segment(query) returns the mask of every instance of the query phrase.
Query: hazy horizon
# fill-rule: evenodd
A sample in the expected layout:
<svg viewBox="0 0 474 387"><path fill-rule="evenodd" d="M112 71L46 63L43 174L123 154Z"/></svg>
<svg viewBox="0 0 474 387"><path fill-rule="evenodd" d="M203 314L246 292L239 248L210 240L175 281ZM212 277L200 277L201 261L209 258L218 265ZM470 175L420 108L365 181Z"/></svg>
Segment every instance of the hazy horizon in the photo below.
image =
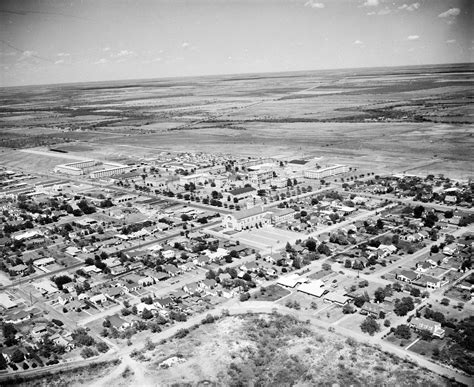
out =
<svg viewBox="0 0 474 387"><path fill-rule="evenodd" d="M383 66L363 67L316 69L281 71L255 72L233 73L211 74L206 74L179 76L160 77L140 78L107 79L101 80L70 82L44 83L10 86L0 86L0 89L19 88L26 88L31 87L71 85L92 84L123 82L123 83L135 81L137 82L150 81L159 81L185 79L221 77L236 77L237 80L241 76L286 74L305 73L318 73L342 71L364 71L390 69L403 69L431 67L471 66L474 66L473 62L458 63L434 63L418 65Z"/></svg>

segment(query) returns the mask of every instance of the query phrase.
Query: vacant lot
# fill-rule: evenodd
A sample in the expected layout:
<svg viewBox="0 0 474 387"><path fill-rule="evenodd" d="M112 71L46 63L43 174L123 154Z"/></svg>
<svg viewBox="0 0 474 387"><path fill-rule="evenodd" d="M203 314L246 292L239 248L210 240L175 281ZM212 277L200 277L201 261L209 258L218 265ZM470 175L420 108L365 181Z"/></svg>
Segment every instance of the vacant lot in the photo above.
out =
<svg viewBox="0 0 474 387"><path fill-rule="evenodd" d="M442 378L394 356L388 355L372 347L360 344L330 332L317 330L292 317L274 314L270 315L251 315L223 318L214 323L202 325L179 339L173 339L140 352L137 357L147 364L146 370L141 373L149 380L157 380L161 386L176 383L194 383L206 381L217 383L221 385L248 385L255 384L263 386L286 385L315 385L319 384L411 386L416 385L449 385ZM126 384L131 385L135 382L134 376L126 375L114 381L115 385Z"/></svg>

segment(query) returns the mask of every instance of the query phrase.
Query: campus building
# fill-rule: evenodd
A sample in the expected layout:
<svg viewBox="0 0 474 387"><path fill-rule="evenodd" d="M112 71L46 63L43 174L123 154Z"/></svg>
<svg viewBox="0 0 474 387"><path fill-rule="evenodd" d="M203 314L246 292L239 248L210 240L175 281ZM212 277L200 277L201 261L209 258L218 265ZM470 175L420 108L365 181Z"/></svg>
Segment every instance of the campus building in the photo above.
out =
<svg viewBox="0 0 474 387"><path fill-rule="evenodd" d="M343 173L348 172L348 167L345 165L333 165L335 166L326 167L326 168L306 170L302 173L305 178L314 179L320 179L325 177L337 175Z"/></svg>
<svg viewBox="0 0 474 387"><path fill-rule="evenodd" d="M85 174L87 169L95 166L96 165L100 164L100 162L93 160L86 160L82 161L58 165L54 168L54 173L63 173L69 175L76 175L76 176Z"/></svg>
<svg viewBox="0 0 474 387"><path fill-rule="evenodd" d="M92 178L101 178L121 174L128 171L129 167L127 166L118 164L112 168L109 168L92 172L89 176Z"/></svg>
<svg viewBox="0 0 474 387"><path fill-rule="evenodd" d="M231 214L225 215L222 222L222 226L227 229L230 229L238 231L248 228L254 227L260 225L268 224L270 220L266 210L261 206L257 206L250 209L239 211Z"/></svg>

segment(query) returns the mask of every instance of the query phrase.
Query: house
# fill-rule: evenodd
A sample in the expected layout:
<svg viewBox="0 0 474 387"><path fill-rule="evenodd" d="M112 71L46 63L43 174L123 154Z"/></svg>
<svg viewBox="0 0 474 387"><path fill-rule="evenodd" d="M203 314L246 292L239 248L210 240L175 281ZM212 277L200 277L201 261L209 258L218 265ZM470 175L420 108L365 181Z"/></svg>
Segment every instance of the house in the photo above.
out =
<svg viewBox="0 0 474 387"><path fill-rule="evenodd" d="M4 308L5 309L11 309L15 308L18 304L9 294L3 292L1 293L0 294L0 306Z"/></svg>
<svg viewBox="0 0 474 387"><path fill-rule="evenodd" d="M120 331L122 331L129 327L130 325L130 323L129 323L116 314L112 315L107 318L111 325L111 326Z"/></svg>
<svg viewBox="0 0 474 387"><path fill-rule="evenodd" d="M209 263L210 259L208 256L197 256L193 261L194 264L201 267L206 265Z"/></svg>
<svg viewBox="0 0 474 387"><path fill-rule="evenodd" d="M34 337L38 340L39 339L48 333L47 326L46 324L39 324L35 326L30 330L30 331L33 337Z"/></svg>
<svg viewBox="0 0 474 387"><path fill-rule="evenodd" d="M121 297L120 296L124 294L124 289L121 287L114 287L107 289L104 293L107 299L112 300L112 301L117 299Z"/></svg>
<svg viewBox="0 0 474 387"><path fill-rule="evenodd" d="M216 287L217 283L214 279L206 279L201 282L201 286L205 289L214 289Z"/></svg>
<svg viewBox="0 0 474 387"><path fill-rule="evenodd" d="M14 274L12 275L22 275L27 274L28 270L28 266L23 264L19 264L9 268L9 272L12 273Z"/></svg>
<svg viewBox="0 0 474 387"><path fill-rule="evenodd" d="M301 292L318 298L322 296L326 293L329 292L324 288L324 284L323 282L319 280L315 280L310 282L301 284L298 288L297 290Z"/></svg>
<svg viewBox="0 0 474 387"><path fill-rule="evenodd" d="M324 301L331 303L334 303L342 306L346 304L350 301L349 297L339 292L331 292L333 293L329 293L324 297Z"/></svg>
<svg viewBox="0 0 474 387"><path fill-rule="evenodd" d="M419 278L420 274L412 271L406 270L401 270L399 274L398 272L396 275L396 279L409 283L411 283L415 280Z"/></svg>
<svg viewBox="0 0 474 387"><path fill-rule="evenodd" d="M308 278L302 277L297 274L294 273L289 275L279 278L277 284L281 285L286 287L293 288L298 284L304 283L308 282Z"/></svg>
<svg viewBox="0 0 474 387"><path fill-rule="evenodd" d="M167 265L163 265L163 271L170 275L172 277L176 276L179 274L181 274L181 271L175 266L171 264L165 264Z"/></svg>
<svg viewBox="0 0 474 387"><path fill-rule="evenodd" d="M104 294L100 293L93 296L89 298L90 302L91 302L97 305L105 303L107 300L106 296Z"/></svg>
<svg viewBox="0 0 474 387"><path fill-rule="evenodd" d="M431 276L426 275L422 275L416 282L416 284L418 284L427 288L432 289L438 289L442 286L446 284L448 281L439 279Z"/></svg>
<svg viewBox="0 0 474 387"><path fill-rule="evenodd" d="M445 330L441 328L441 324L440 323L423 318L419 317L421 318L413 318L411 321L409 326L419 331L420 330L424 330L428 331L434 336L441 338L443 338L445 334Z"/></svg>
<svg viewBox="0 0 474 387"><path fill-rule="evenodd" d="M259 268L256 262L252 261L250 262L248 262L240 266L240 269L247 272L258 272Z"/></svg>
<svg viewBox="0 0 474 387"><path fill-rule="evenodd" d="M163 309L168 307L174 304L174 301L169 297L166 297L162 298L155 300L154 304L160 308Z"/></svg>
<svg viewBox="0 0 474 387"><path fill-rule="evenodd" d="M66 351L71 351L75 347L73 342L70 340L68 340L64 337L58 333L56 333L51 336L50 335L50 340L55 344L64 347Z"/></svg>
<svg viewBox="0 0 474 387"><path fill-rule="evenodd" d="M68 303L74 299L73 295L69 293L61 293L58 297L57 301L58 301L59 304L64 305Z"/></svg>
<svg viewBox="0 0 474 387"><path fill-rule="evenodd" d="M384 306L380 304L371 303L369 302L365 302L361 309L360 313L365 315L369 315L375 318L385 318L385 317L388 313Z"/></svg>
<svg viewBox="0 0 474 387"><path fill-rule="evenodd" d="M29 312L23 310L19 311L10 313L9 314L4 316L4 321L5 323L18 324L30 320L31 316Z"/></svg>
<svg viewBox="0 0 474 387"><path fill-rule="evenodd" d="M264 217L268 212L261 206L258 206L245 210L238 211L234 213L230 214L226 214L223 218L222 222L222 226L226 229L232 229L230 230L240 231L246 228L254 227L261 224L265 224L269 223L269 219Z"/></svg>
<svg viewBox="0 0 474 387"><path fill-rule="evenodd" d="M424 261L426 262L418 263L417 262L416 272L420 273L424 273L430 269L431 269L432 265L428 262Z"/></svg>
<svg viewBox="0 0 474 387"><path fill-rule="evenodd" d="M201 287L198 283L194 282L193 282L183 286L183 290L189 294L193 294L198 293L201 291Z"/></svg>
<svg viewBox="0 0 474 387"><path fill-rule="evenodd" d="M142 287L149 286L154 284L154 279L152 277L148 276L147 277L143 277L138 280L138 284L142 286Z"/></svg>
<svg viewBox="0 0 474 387"><path fill-rule="evenodd" d="M43 258L35 260L33 263L36 267L40 268L48 265L53 264L56 262L54 258L50 257L45 257L47 258Z"/></svg>

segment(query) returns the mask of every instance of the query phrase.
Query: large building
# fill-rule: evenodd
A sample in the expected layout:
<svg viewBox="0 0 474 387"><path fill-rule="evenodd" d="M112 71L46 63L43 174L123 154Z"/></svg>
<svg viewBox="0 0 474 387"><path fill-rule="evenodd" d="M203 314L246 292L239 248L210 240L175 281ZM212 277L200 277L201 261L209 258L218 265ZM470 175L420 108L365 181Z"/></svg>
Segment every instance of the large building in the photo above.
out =
<svg viewBox="0 0 474 387"><path fill-rule="evenodd" d="M306 170L302 173L305 178L314 179L319 179L344 173L348 171L348 167L344 165L333 165L335 166L326 167L326 168Z"/></svg>
<svg viewBox="0 0 474 387"><path fill-rule="evenodd" d="M59 165L54 168L54 172L58 173L62 173L70 175L84 175L88 169L97 165L101 163L95 160L85 160L83 161L75 162Z"/></svg>
<svg viewBox="0 0 474 387"><path fill-rule="evenodd" d="M92 178L100 178L107 177L124 173L128 171L129 167L124 165L116 164L114 167L91 172L89 176Z"/></svg>
<svg viewBox="0 0 474 387"><path fill-rule="evenodd" d="M271 221L266 210L261 206L257 206L250 209L239 211L231 214L225 215L222 221L222 225L224 228L239 231L244 229L262 225L267 224Z"/></svg>

